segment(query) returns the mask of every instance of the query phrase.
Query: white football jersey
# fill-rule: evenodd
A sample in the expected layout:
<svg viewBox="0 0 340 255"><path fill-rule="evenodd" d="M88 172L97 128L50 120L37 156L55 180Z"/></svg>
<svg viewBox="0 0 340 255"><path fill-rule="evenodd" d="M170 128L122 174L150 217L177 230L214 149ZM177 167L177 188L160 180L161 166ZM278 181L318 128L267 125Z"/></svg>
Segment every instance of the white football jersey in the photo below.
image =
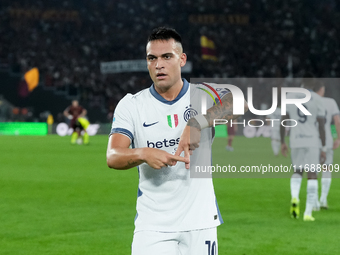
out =
<svg viewBox="0 0 340 255"><path fill-rule="evenodd" d="M190 171L186 169L184 163L178 162L175 166L165 167L159 170L154 169L145 163L138 166L139 178L135 224L135 232L144 230L168 232L187 231L215 227L223 223L218 207L211 178L190 178ZM119 103L114 114L111 134L118 133L125 135L130 138L132 148L138 148L149 147L164 150L172 154L176 153L181 134L187 123L188 119L200 113L201 109L193 108L190 101L190 87L194 86L183 80L184 84L182 90L174 101L167 101L157 93L153 85L149 88L145 89L134 95L128 93ZM201 158L209 161L203 163L211 165L211 146L213 138L212 128L202 129L200 147L194 151L194 155L202 153L210 156ZM193 156L190 161L193 162Z"/></svg>
<svg viewBox="0 0 340 255"><path fill-rule="evenodd" d="M272 122L271 120L269 125L271 129L271 139L280 141L280 131L281 113L281 108L276 108L276 110L271 114L267 116L267 118L273 120Z"/></svg>
<svg viewBox="0 0 340 255"><path fill-rule="evenodd" d="M316 125L317 117L325 117L325 110L322 101L322 99L319 95L312 91L310 91L311 95L311 98L308 102L303 104L307 110L312 114L310 115L306 115L294 104L287 104L287 113L289 114L289 118L294 120L298 123L295 127L291 127L290 132L290 148L319 147L319 133L318 129ZM296 98L304 98L305 95L298 93L290 93L286 96L291 99Z"/></svg>
<svg viewBox="0 0 340 255"><path fill-rule="evenodd" d="M322 101L325 108L326 113L325 117L326 119L325 123L326 141L326 147L330 149L334 148L333 147L333 138L331 132L331 126L332 120L334 115L339 115L339 109L337 104L335 100L331 98L323 97L322 96ZM321 144L321 139L320 141L320 146Z"/></svg>

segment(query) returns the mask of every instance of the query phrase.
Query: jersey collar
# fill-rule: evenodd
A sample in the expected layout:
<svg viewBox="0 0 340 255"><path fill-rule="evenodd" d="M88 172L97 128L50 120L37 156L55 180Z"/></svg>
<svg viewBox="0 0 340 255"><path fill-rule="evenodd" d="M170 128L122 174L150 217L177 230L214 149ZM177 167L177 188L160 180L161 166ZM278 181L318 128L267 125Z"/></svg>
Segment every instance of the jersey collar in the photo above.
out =
<svg viewBox="0 0 340 255"><path fill-rule="evenodd" d="M154 85L153 83L150 88L150 92L155 98L161 102L166 104L171 105L177 102L187 91L189 87L189 84L187 80L186 79L182 79L183 81L183 86L180 92L176 98L174 100L170 101L169 101L165 99L155 90Z"/></svg>

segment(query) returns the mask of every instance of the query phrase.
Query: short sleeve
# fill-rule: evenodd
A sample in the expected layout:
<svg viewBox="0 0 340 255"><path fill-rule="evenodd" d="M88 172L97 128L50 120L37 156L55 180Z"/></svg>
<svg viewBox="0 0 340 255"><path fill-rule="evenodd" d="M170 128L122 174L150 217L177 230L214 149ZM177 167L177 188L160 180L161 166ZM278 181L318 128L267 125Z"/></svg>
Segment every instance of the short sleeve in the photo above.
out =
<svg viewBox="0 0 340 255"><path fill-rule="evenodd" d="M231 91L226 88L217 87L214 85L222 85L224 84L208 83L203 83L198 85L198 88L202 90L207 95L208 103L211 103L208 105L212 105L216 102L217 103L219 103L222 98L230 92Z"/></svg>
<svg viewBox="0 0 340 255"><path fill-rule="evenodd" d="M331 115L333 116L335 115L339 115L340 113L339 108L335 100L333 98L332 103L332 108L331 106L332 111Z"/></svg>
<svg viewBox="0 0 340 255"><path fill-rule="evenodd" d="M216 88L216 91L220 97L221 98L230 93L230 90L229 90L225 88Z"/></svg>
<svg viewBox="0 0 340 255"><path fill-rule="evenodd" d="M122 134L130 138L131 142L133 141L134 137L134 125L132 116L134 116L133 112L135 108L132 101L132 96L131 94L127 94L118 104L114 112L111 131L110 135L117 133Z"/></svg>

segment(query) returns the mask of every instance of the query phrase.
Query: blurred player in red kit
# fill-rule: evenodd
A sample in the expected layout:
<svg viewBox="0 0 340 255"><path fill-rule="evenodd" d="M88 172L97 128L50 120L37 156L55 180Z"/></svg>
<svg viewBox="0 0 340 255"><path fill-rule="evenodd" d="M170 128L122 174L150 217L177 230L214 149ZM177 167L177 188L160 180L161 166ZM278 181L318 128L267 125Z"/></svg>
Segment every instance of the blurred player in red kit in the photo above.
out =
<svg viewBox="0 0 340 255"><path fill-rule="evenodd" d="M71 120L69 126L74 129L71 138L71 144L75 144L78 138L81 134L81 131L85 129L83 127L81 124L78 120L78 118L82 118L87 115L87 110L80 106L78 100L73 100L71 105L64 110L64 116ZM88 144L89 138L87 133L85 130L84 139L84 144Z"/></svg>

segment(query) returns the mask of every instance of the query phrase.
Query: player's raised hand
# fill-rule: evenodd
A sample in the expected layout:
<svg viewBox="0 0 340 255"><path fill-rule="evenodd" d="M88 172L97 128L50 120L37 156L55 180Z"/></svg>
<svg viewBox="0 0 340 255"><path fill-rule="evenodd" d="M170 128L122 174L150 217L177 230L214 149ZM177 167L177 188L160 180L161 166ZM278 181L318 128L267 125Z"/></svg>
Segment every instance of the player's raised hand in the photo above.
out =
<svg viewBox="0 0 340 255"><path fill-rule="evenodd" d="M144 161L151 167L155 169L161 169L162 167L175 166L178 161L188 163L190 162L185 158L180 156L174 155L162 150L154 148L145 148L145 152L144 150L145 156L144 155L145 160Z"/></svg>
<svg viewBox="0 0 340 255"><path fill-rule="evenodd" d="M190 157L195 149L199 147L200 138L201 136L201 132L198 128L189 126L186 126L182 133L178 147L176 152L175 155L178 156L184 151L184 159L185 157L187 161L185 165L186 169L190 169Z"/></svg>
<svg viewBox="0 0 340 255"><path fill-rule="evenodd" d="M189 169L190 165L190 157L191 153L189 149L189 146L184 142L185 141L181 142L181 139L178 146L178 147L176 151L175 156L180 156L180 155L184 150L184 158L185 158L187 162L185 162L185 165L186 169Z"/></svg>
<svg viewBox="0 0 340 255"><path fill-rule="evenodd" d="M281 145L281 152L284 157L287 157L288 153L288 146L284 143L282 144Z"/></svg>

